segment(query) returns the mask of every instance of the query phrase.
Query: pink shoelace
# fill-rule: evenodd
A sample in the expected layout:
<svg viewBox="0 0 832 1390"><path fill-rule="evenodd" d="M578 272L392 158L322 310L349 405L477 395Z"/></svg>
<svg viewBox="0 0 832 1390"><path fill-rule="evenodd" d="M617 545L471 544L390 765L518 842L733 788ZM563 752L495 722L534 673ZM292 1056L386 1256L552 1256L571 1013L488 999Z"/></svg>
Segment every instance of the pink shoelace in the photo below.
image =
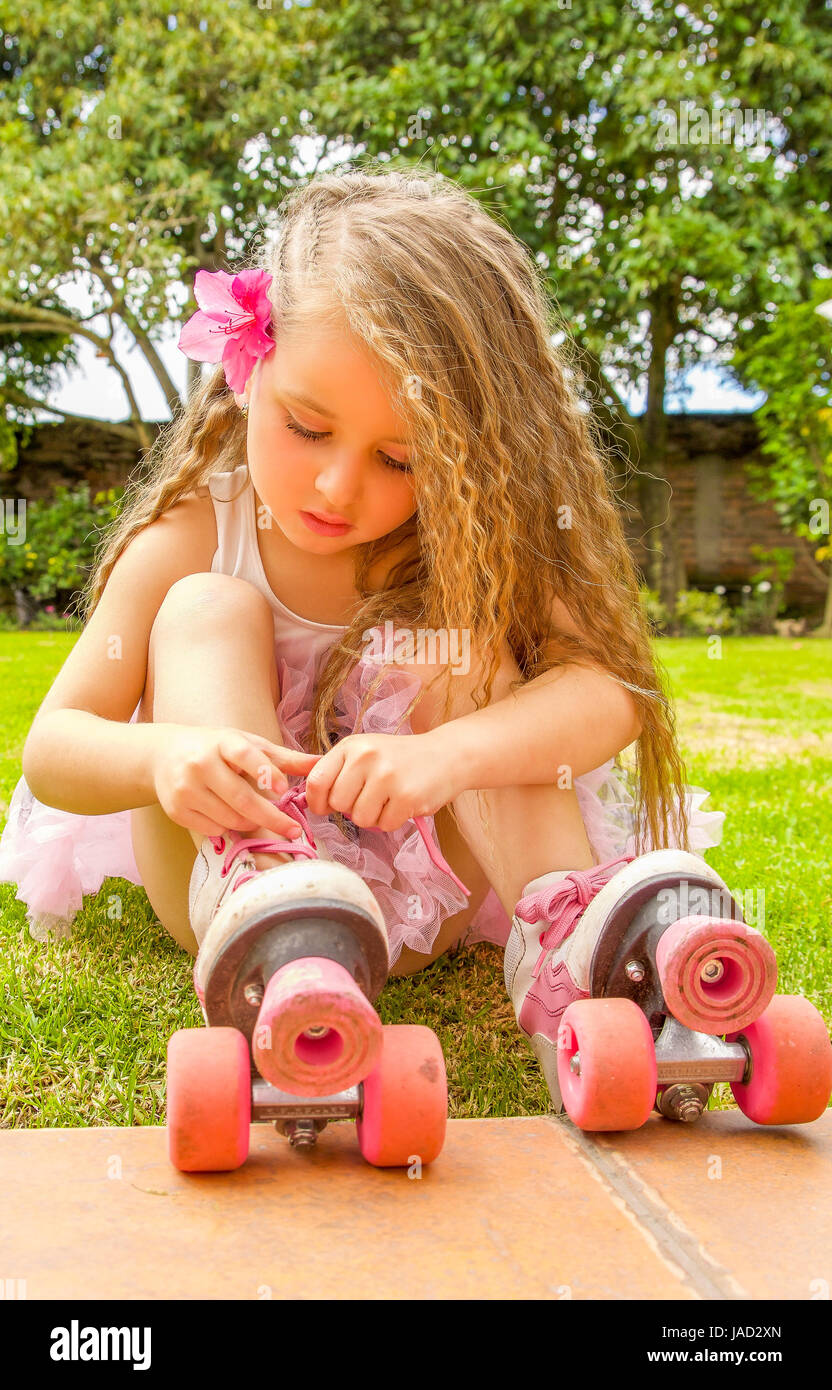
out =
<svg viewBox="0 0 832 1390"><path fill-rule="evenodd" d="M225 877L237 855L246 851L283 852L309 858L319 858L318 850L306 816L307 803L305 787L300 784L287 789L275 803L278 808L300 824L310 843L306 844L302 839L239 837L228 846L221 870L221 876ZM414 822L422 838L432 862L450 877L466 896L470 896L471 890L466 887L454 872L435 845L429 833L424 816L414 817ZM221 853L226 847L226 836L212 837L211 842L216 852ZM255 870L240 875L232 891L259 872Z"/></svg>
<svg viewBox="0 0 832 1390"><path fill-rule="evenodd" d="M542 888L520 899L515 908L516 915L531 924L545 919L549 924L539 935L541 951L532 973L532 978L536 979L545 961L571 933L584 910L603 886L621 866L632 861L635 856L622 856L603 864L594 865L591 869L570 871L562 880L548 888Z"/></svg>

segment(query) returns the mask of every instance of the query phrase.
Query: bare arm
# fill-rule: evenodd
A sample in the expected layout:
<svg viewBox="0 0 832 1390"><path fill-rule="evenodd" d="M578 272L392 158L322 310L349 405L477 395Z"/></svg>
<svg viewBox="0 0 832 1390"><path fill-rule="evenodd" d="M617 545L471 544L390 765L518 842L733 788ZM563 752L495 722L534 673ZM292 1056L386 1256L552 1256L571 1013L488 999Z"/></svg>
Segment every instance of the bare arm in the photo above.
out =
<svg viewBox="0 0 832 1390"><path fill-rule="evenodd" d="M54 709L43 714L27 740L23 752L23 774L34 796L44 804L66 812L83 815L107 814L152 804L157 800L153 779L154 759L163 739L171 733L172 725L148 723L130 724L103 718L81 709Z"/></svg>
<svg viewBox="0 0 832 1390"><path fill-rule="evenodd" d="M270 790L286 788L288 773L305 774L317 760L238 728L151 722L129 723L146 687L151 628L168 591L184 575L209 571L216 535L212 503L194 496L173 507L131 540L115 563L99 601L36 714L23 749L23 773L39 802L70 814L105 815L158 803L173 822L201 833L219 833L219 827L239 830L270 829L283 836L298 830L296 819L275 807L260 781L267 766L278 778L267 782Z"/></svg>
<svg viewBox="0 0 832 1390"><path fill-rule="evenodd" d="M632 695L601 671L572 664L549 671L495 703L441 725L426 735L432 746L460 767L460 779L466 788L486 788L554 782L569 769L569 781L599 766L637 739L641 728Z"/></svg>
<svg viewBox="0 0 832 1390"><path fill-rule="evenodd" d="M129 722L145 688L150 631L160 606L171 585L186 574L209 569L216 536L211 499L193 496L182 501L131 540L115 564L102 595L35 716L23 749L23 773L34 795L43 804L75 814L104 814L151 804L158 800L153 783L153 754L171 725Z"/></svg>
<svg viewBox="0 0 832 1390"><path fill-rule="evenodd" d="M569 782L601 765L640 737L642 727L634 696L607 671L596 664L585 665L567 660L566 664L549 670L497 702L431 730L430 739L449 759L459 762L466 788L485 788L555 782L569 769ZM561 600L553 599L552 616L556 626L579 636L581 630ZM566 655L553 637L550 645L553 653Z"/></svg>

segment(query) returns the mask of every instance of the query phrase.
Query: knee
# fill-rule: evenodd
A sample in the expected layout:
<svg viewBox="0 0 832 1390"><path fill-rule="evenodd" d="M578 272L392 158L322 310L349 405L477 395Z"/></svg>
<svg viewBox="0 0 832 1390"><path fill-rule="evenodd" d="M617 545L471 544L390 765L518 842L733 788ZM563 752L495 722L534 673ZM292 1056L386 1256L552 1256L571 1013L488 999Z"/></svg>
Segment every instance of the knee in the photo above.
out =
<svg viewBox="0 0 832 1390"><path fill-rule="evenodd" d="M158 610L157 621L186 617L190 621L196 615L208 613L215 619L226 614L238 620L240 613L253 613L272 622L271 608L265 596L249 582L238 577L214 572L196 572L184 576L171 585Z"/></svg>

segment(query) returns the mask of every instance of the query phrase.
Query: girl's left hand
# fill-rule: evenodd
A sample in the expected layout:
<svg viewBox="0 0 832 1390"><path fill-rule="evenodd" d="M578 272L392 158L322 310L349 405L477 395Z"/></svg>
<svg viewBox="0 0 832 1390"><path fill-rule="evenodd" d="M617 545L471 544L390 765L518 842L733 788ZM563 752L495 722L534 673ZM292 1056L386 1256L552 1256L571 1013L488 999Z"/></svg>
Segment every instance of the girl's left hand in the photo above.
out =
<svg viewBox="0 0 832 1390"><path fill-rule="evenodd" d="M412 817L431 815L457 796L461 789L444 749L441 754L432 750L430 733L401 735L360 733L345 736L328 752L321 755L305 781L307 804L315 814L327 815L334 810L346 815L358 826L394 831Z"/></svg>

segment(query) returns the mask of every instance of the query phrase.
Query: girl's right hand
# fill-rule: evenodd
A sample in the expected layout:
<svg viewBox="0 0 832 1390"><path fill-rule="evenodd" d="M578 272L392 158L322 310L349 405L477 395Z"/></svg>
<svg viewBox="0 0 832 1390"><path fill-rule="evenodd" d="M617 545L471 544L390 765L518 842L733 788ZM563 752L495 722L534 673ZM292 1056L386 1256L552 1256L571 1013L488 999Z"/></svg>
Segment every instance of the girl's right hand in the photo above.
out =
<svg viewBox="0 0 832 1390"><path fill-rule="evenodd" d="M232 727L188 726L171 724L153 757L153 782L160 805L173 822L200 834L219 836L231 829L250 833L262 826L274 830L276 836L295 838L300 828L296 820L275 808L274 801L289 787L286 772L305 776L322 755L301 753L274 743L262 736Z"/></svg>

